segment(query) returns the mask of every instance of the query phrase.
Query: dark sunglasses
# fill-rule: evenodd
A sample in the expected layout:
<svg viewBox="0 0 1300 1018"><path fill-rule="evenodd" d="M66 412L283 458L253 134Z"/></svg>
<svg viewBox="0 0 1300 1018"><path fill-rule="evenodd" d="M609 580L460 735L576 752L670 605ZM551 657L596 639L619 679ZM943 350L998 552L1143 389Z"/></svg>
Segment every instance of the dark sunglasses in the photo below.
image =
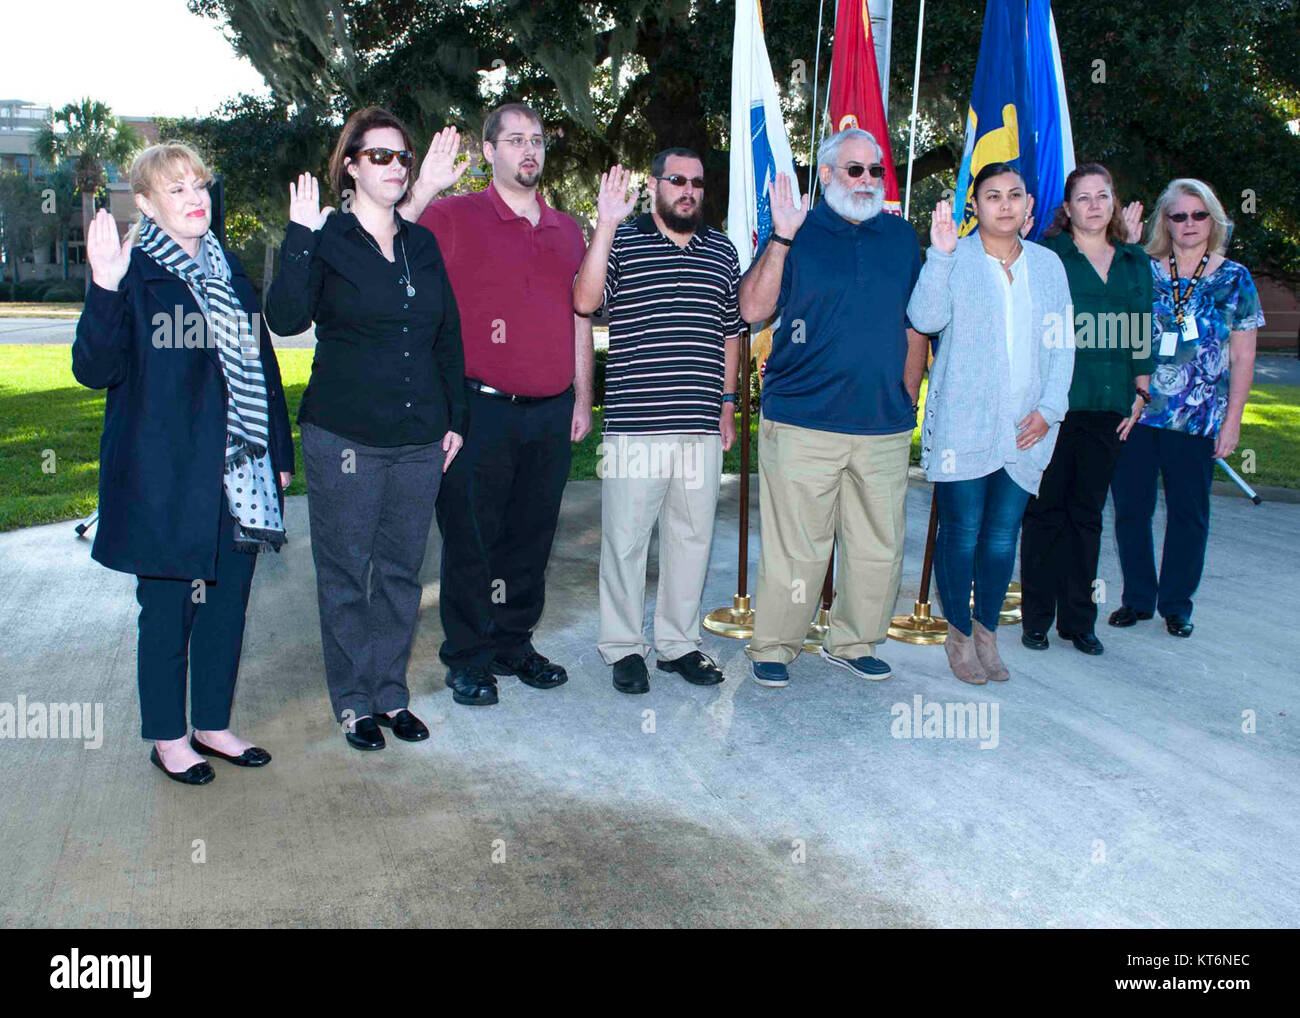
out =
<svg viewBox="0 0 1300 1018"><path fill-rule="evenodd" d="M705 186L705 180L701 177L690 177L680 174L673 175L659 177L658 179L666 181L677 187L683 187L689 181L695 189L703 189Z"/></svg>
<svg viewBox="0 0 1300 1018"><path fill-rule="evenodd" d="M885 173L885 169L883 165L878 163L867 166L857 163L852 163L838 167L844 170L849 177L855 179L861 177L865 172L870 174L871 178L878 179L884 178Z"/></svg>
<svg viewBox="0 0 1300 1018"><path fill-rule="evenodd" d="M1168 217L1170 221L1178 223L1183 223L1187 221L1190 216L1195 222L1202 222L1210 217L1210 213L1205 210L1199 210L1189 213L1185 212L1169 213Z"/></svg>
<svg viewBox="0 0 1300 1018"><path fill-rule="evenodd" d="M387 148L370 148L358 151L357 156L367 156L372 164L384 166L389 164L395 156L402 167L411 167L413 160L413 153L408 150L395 151Z"/></svg>

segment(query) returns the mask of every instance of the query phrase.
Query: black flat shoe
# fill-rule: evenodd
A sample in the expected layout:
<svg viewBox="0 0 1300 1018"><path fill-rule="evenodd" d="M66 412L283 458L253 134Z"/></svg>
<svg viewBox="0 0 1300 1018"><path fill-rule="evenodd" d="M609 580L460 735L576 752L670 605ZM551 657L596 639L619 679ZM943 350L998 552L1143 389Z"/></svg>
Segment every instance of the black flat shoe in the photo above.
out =
<svg viewBox="0 0 1300 1018"><path fill-rule="evenodd" d="M700 651L694 651L675 659L657 661L657 668L664 671L678 673L691 683L704 686L715 685L724 681L724 675L714 662Z"/></svg>
<svg viewBox="0 0 1300 1018"><path fill-rule="evenodd" d="M476 666L452 668L446 679L446 685L452 692L454 703L470 706L483 706L494 705L499 702L495 679L483 668Z"/></svg>
<svg viewBox="0 0 1300 1018"><path fill-rule="evenodd" d="M1028 629L1023 629L1021 637L1021 642L1025 647L1036 650L1041 650L1048 649L1049 645L1049 641L1045 631L1041 631Z"/></svg>
<svg viewBox="0 0 1300 1018"><path fill-rule="evenodd" d="M643 656L633 653L619 659L613 666L613 686L618 691L629 694L641 694L649 692L648 671Z"/></svg>
<svg viewBox="0 0 1300 1018"><path fill-rule="evenodd" d="M1076 649L1086 654L1093 655L1101 655L1104 651L1104 646L1094 633L1070 634L1058 631L1061 638L1071 641Z"/></svg>
<svg viewBox="0 0 1300 1018"><path fill-rule="evenodd" d="M373 717L368 716L358 719L350 730L345 730L345 738L349 745L356 749L364 751L380 750L385 748L386 743L383 735Z"/></svg>
<svg viewBox="0 0 1300 1018"><path fill-rule="evenodd" d="M1117 627L1129 627L1135 625L1139 621L1149 620L1154 617L1152 612L1140 612L1124 604L1109 616L1107 624Z"/></svg>
<svg viewBox="0 0 1300 1018"><path fill-rule="evenodd" d="M201 755L217 757L237 766L246 767L259 767L264 766L270 762L272 758L268 751L258 747L251 747L238 756L234 756L223 753L198 741L193 734L190 739L190 745L193 750Z"/></svg>
<svg viewBox="0 0 1300 1018"><path fill-rule="evenodd" d="M210 764L205 761L193 765L184 772L173 772L167 769L161 760L155 745L151 750L150 761L172 780L189 785L203 785L213 781L215 774Z"/></svg>
<svg viewBox="0 0 1300 1018"><path fill-rule="evenodd" d="M491 671L497 675L515 675L526 684L535 688L544 689L554 688L567 682L567 673L563 667L553 663L532 649L516 654L498 654L491 663Z"/></svg>
<svg viewBox="0 0 1300 1018"><path fill-rule="evenodd" d="M401 709L391 718L381 712L373 716L379 725L390 728L395 736L403 741L414 742L425 740L429 737L429 731L422 721L407 709Z"/></svg>
<svg viewBox="0 0 1300 1018"><path fill-rule="evenodd" d="M1176 615L1172 615L1165 618L1165 623L1167 631L1170 635L1186 638L1191 636L1194 628L1193 624L1189 620L1184 617Z"/></svg>

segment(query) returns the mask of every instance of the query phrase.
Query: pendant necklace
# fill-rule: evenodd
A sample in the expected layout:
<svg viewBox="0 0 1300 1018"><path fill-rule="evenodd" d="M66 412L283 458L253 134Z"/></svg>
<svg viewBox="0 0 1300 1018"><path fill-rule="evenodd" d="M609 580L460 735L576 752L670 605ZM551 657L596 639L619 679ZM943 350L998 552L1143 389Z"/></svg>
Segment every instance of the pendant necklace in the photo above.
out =
<svg viewBox="0 0 1300 1018"><path fill-rule="evenodd" d="M408 297L415 297L416 291L411 280L409 265L406 255L404 245L399 231L396 235L396 239L400 247L406 272L404 276L399 278L398 285L405 285L405 291ZM361 233L362 237L384 258L382 251L363 229Z"/></svg>

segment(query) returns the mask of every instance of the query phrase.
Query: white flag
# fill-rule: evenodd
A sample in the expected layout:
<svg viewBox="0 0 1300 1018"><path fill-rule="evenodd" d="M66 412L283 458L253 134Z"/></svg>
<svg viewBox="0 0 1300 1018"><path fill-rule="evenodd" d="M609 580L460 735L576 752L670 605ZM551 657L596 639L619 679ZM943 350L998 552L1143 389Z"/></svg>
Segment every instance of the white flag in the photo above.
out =
<svg viewBox="0 0 1300 1018"><path fill-rule="evenodd" d="M760 0L737 0L733 47L730 147L730 181L727 232L737 250L742 273L748 268L772 232L769 189L778 171L790 177L795 203L800 201L793 159L779 103L778 94L764 40Z"/></svg>

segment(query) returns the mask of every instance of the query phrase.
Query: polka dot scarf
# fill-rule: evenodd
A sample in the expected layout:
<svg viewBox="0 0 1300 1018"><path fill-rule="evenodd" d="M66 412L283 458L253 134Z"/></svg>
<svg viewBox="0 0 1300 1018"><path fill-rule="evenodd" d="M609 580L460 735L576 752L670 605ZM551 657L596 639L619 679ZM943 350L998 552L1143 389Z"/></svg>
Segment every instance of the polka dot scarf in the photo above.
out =
<svg viewBox="0 0 1300 1018"><path fill-rule="evenodd" d="M204 341L216 344L227 393L227 429L223 486L229 510L236 521L234 547L249 554L279 549L286 542L275 475L268 448L269 412L258 340L230 282L231 270L220 245L210 230L201 240L201 266L147 216L142 221L138 241L143 252L187 284L202 309L208 333Z"/></svg>

